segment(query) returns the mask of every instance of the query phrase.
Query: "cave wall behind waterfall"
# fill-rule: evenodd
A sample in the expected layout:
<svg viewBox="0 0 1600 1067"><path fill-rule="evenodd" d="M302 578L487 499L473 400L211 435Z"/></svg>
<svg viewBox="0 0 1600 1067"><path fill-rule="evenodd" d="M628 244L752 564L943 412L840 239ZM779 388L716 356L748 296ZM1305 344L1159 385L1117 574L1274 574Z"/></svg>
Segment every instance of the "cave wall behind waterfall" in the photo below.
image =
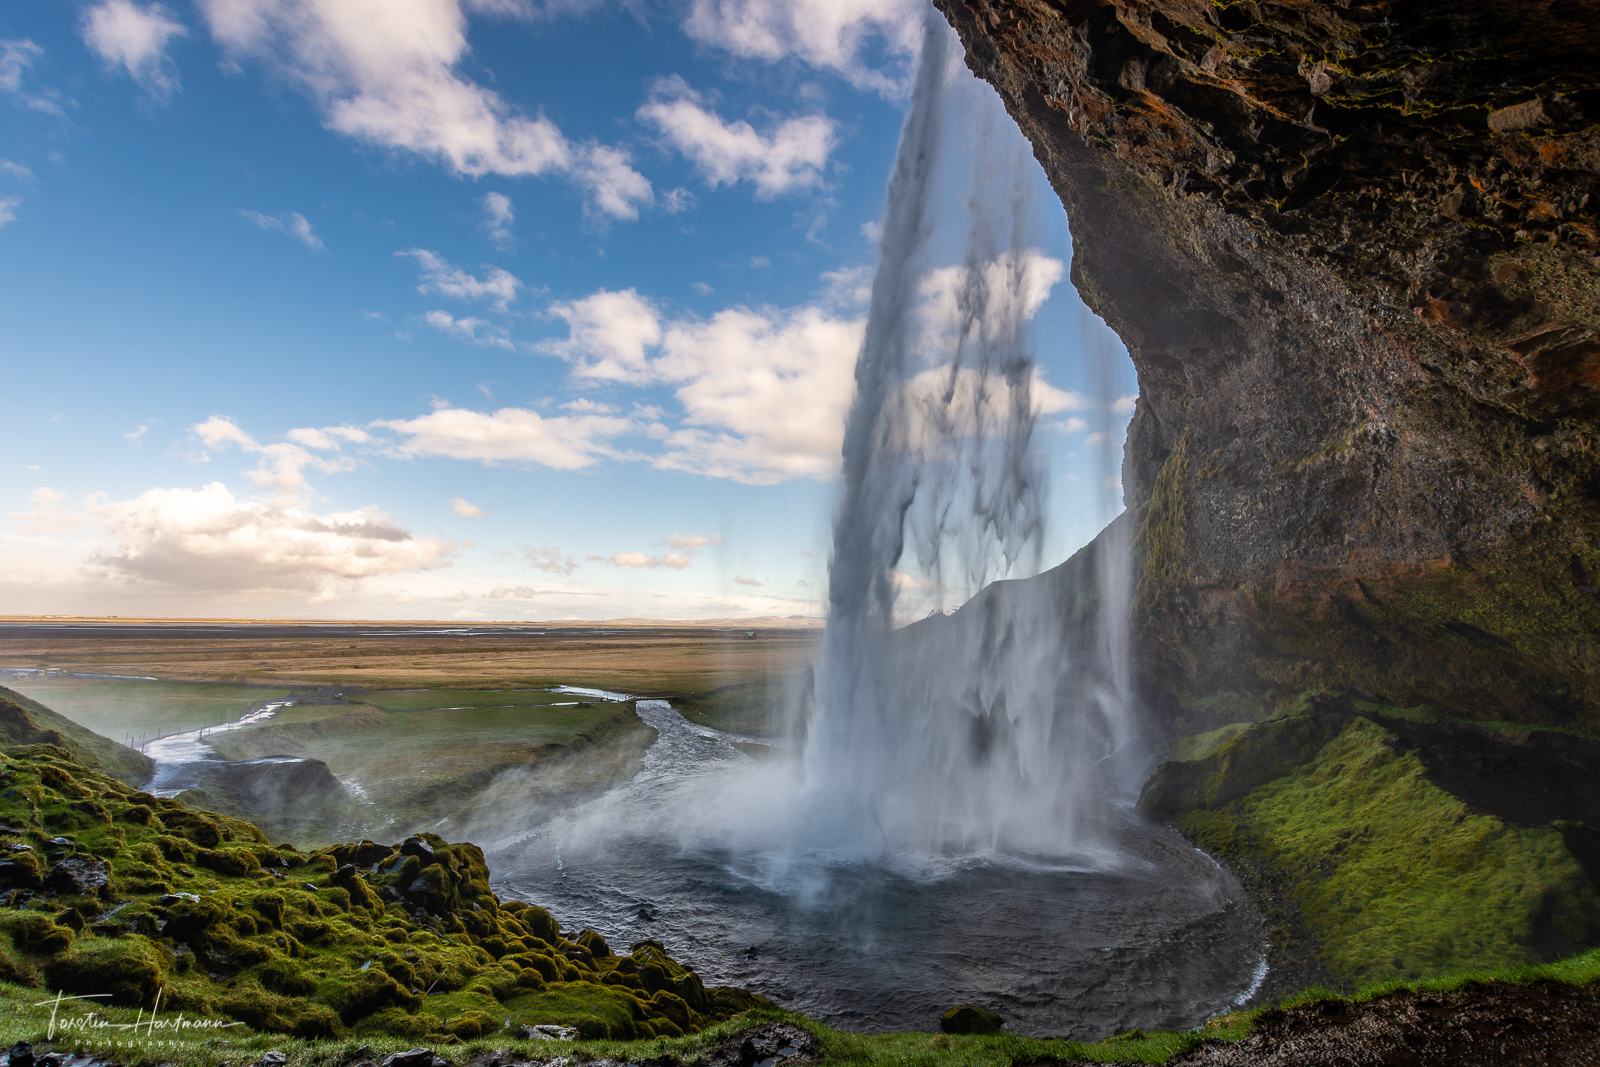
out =
<svg viewBox="0 0 1600 1067"><path fill-rule="evenodd" d="M1143 677L1176 729L1251 714L1310 687L1347 688L1396 705L1425 703L1456 714L1600 730L1600 465L1600 3L1502 0L1232 3L1203 0L935 0L964 41L970 66L997 89L1031 143L1068 212L1074 243L1073 278L1084 298L1126 342L1142 383L1123 468L1126 498L1139 523L1135 615Z"/></svg>

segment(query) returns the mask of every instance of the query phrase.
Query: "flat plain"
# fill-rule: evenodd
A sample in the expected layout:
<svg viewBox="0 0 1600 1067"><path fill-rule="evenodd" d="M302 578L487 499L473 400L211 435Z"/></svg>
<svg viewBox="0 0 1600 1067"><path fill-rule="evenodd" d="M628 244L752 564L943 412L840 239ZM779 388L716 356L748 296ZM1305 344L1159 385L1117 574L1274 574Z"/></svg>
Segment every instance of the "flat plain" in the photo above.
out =
<svg viewBox="0 0 1600 1067"><path fill-rule="evenodd" d="M647 697L683 696L799 671L812 663L822 632L813 620L762 619L736 623L643 623L637 622L458 625L435 623L365 623L311 624L300 622L207 620L184 621L0 618L0 669L106 675L273 686L341 685L380 689L433 688L472 689L532 688L558 684L597 687Z"/></svg>

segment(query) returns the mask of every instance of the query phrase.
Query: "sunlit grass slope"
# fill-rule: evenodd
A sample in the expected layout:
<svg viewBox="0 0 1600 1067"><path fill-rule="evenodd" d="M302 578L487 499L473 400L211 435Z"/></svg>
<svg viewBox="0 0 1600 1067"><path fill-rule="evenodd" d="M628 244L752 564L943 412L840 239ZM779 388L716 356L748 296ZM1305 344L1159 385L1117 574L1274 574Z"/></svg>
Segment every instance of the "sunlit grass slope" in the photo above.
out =
<svg viewBox="0 0 1600 1067"><path fill-rule="evenodd" d="M1185 759L1164 765L1146 788L1144 805L1170 820L1199 846L1249 872L1264 872L1283 887L1316 941L1320 963L1347 988L1394 979L1530 964L1600 943L1600 898L1556 827L1515 827L1480 813L1430 781L1417 755L1395 750L1384 727L1368 719L1319 716L1303 708L1266 723L1224 728L1176 746Z"/></svg>

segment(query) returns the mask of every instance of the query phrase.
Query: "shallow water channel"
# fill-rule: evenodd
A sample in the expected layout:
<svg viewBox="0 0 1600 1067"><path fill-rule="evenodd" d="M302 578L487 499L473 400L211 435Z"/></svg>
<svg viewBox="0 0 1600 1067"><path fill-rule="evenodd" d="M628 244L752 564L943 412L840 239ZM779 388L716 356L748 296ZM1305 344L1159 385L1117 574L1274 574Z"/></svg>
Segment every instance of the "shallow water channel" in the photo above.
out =
<svg viewBox="0 0 1600 1067"><path fill-rule="evenodd" d="M684 781L752 761L732 743L745 739L690 723L662 701L640 700L638 714L659 732L635 778L583 808L498 840L483 840L499 891L547 906L568 928L594 927L618 948L652 937L711 984L742 985L838 1027L858 1031L935 1029L944 1010L969 1000L1001 1012L1012 1031L1055 1036L1101 1037L1128 1028L1191 1027L1249 997L1265 975L1261 919L1232 877L1174 833L1119 809L1113 834L1117 863L1053 865L990 859L909 874L861 864L806 871L791 864L776 878L771 857L685 847L652 829L659 808L679 798ZM602 835L582 830L605 824Z"/></svg>

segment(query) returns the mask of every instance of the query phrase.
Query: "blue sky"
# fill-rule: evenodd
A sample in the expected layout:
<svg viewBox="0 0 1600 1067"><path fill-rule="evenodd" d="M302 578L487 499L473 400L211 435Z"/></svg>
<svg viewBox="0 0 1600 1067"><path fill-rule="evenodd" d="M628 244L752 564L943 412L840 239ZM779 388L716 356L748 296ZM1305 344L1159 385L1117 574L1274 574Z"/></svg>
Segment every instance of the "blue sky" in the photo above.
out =
<svg viewBox="0 0 1600 1067"><path fill-rule="evenodd" d="M0 599L11 613L386 618L693 618L820 614L838 451L884 197L922 18L914 0L195 0L7 4L0 19L0 405L8 431L0 457ZM1048 564L1085 542L1119 505L1108 486L1135 385L1125 354L1061 278L1032 320L1044 387L1037 442L1053 462ZM1070 260L1066 220L1035 167L1038 261Z"/></svg>

